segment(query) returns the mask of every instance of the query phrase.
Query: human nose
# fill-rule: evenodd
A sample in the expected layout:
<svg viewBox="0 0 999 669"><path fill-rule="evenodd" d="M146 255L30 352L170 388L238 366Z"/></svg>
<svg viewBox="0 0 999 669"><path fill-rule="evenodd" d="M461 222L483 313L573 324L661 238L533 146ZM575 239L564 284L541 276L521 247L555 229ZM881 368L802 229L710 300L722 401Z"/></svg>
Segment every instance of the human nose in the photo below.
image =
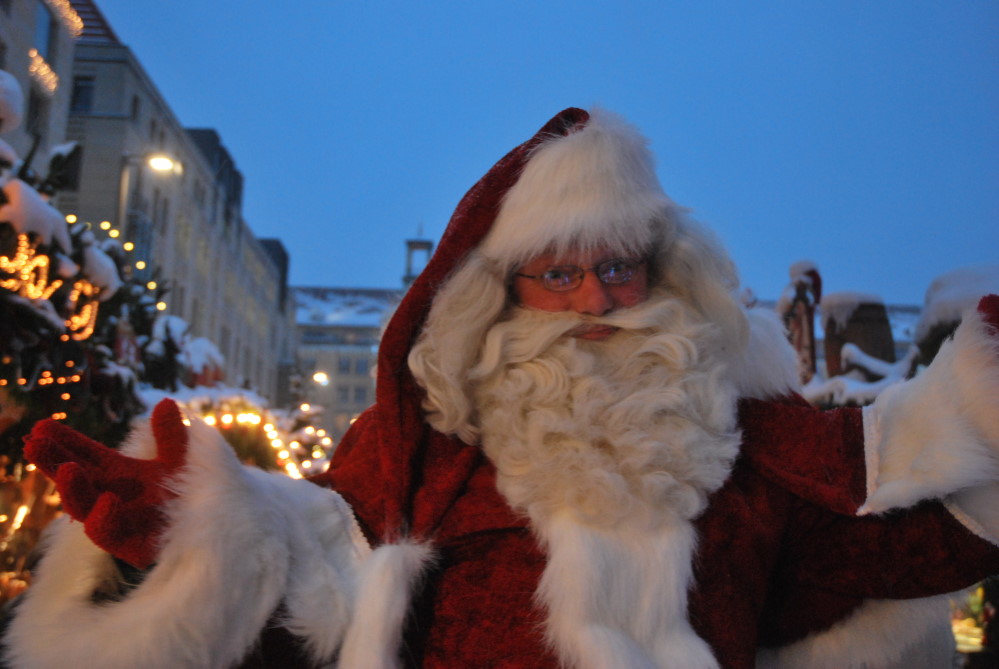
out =
<svg viewBox="0 0 999 669"><path fill-rule="evenodd" d="M605 284L601 282L594 272L588 270L584 275L582 283L571 293L571 309L577 313L598 316L604 315L612 310L614 306L614 301Z"/></svg>

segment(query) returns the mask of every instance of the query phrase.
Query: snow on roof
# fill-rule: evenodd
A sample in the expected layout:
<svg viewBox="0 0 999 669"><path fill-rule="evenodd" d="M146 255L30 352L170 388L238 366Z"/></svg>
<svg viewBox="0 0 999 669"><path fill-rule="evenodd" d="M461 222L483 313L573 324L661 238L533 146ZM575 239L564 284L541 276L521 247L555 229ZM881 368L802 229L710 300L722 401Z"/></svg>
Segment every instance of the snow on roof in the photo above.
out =
<svg viewBox="0 0 999 669"><path fill-rule="evenodd" d="M883 299L876 294L843 291L826 294L822 299L819 306L822 314L821 322L825 323L831 320L841 329L845 328L851 316L860 304L876 304L883 305Z"/></svg>
<svg viewBox="0 0 999 669"><path fill-rule="evenodd" d="M380 328L401 299L403 291L386 289L297 287L293 289L296 305L296 324L301 325L371 327Z"/></svg>
<svg viewBox="0 0 999 669"><path fill-rule="evenodd" d="M958 322L964 310L975 307L982 296L991 293L999 293L999 265L977 265L958 269L939 276L932 281L926 292L922 316L916 327L916 340L922 339L936 324Z"/></svg>
<svg viewBox="0 0 999 669"><path fill-rule="evenodd" d="M183 364L194 373L200 373L213 367L220 368L224 366L224 357L214 343L203 337L196 337L190 339L183 344L181 352L179 356Z"/></svg>

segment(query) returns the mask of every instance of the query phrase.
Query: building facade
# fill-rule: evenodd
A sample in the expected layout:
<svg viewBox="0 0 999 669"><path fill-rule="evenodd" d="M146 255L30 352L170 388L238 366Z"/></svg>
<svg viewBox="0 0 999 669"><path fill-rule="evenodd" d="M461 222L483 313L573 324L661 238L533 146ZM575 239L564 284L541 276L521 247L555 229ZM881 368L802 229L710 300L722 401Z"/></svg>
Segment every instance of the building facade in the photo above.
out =
<svg viewBox="0 0 999 669"><path fill-rule="evenodd" d="M75 41L82 31L82 19L66 0L0 0L0 69L12 74L20 85L24 98L23 120L13 132L0 127L4 139L24 161L28 159L33 170L44 175L47 171L47 162L53 148L64 142L68 109L72 85L72 69Z"/></svg>
<svg viewBox="0 0 999 669"><path fill-rule="evenodd" d="M338 441L355 417L374 402L375 378L378 346L383 328L403 294L403 290L351 288L294 287L293 291L296 308L296 324L298 331L298 356L299 394L303 401L312 405L320 412L315 422Z"/></svg>
<svg viewBox="0 0 999 669"><path fill-rule="evenodd" d="M279 267L281 256L255 238L242 215L243 180L235 162L214 129L184 129L130 49L120 41L95 4L89 0L72 0L72 6L84 22L73 62L67 138L78 142L82 148L77 188L60 193L58 209L130 243L133 273L168 290L163 301L164 312L186 320L191 337L204 337L216 345L224 357L225 383L252 388L273 402L281 393L282 368L294 356L291 308L286 298L287 254L283 253L285 268Z"/></svg>

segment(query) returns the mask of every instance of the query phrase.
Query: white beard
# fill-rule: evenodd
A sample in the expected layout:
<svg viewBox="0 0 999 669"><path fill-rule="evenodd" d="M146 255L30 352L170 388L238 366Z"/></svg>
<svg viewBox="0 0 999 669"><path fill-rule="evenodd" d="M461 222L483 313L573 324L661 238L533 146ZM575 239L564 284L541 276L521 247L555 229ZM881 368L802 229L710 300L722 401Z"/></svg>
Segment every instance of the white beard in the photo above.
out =
<svg viewBox="0 0 999 669"><path fill-rule="evenodd" d="M547 637L567 665L582 667L717 667L710 649L688 626L686 607L696 536L691 521L705 509L708 496L725 482L738 451L734 388L726 379L716 332L681 301L661 296L607 318L586 320L624 328L605 341L590 342L563 335L581 322L576 314L554 314L518 309L488 332L478 365L471 371L484 451L497 468L497 486L514 509L527 515L549 556L537 595L547 611Z"/></svg>

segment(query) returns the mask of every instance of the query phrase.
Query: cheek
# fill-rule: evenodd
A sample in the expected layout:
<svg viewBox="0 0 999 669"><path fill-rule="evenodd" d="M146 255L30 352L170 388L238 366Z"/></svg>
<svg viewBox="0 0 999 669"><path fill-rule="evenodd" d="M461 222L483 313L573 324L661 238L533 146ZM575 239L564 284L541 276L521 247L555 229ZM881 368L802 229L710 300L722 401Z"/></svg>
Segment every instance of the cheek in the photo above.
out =
<svg viewBox="0 0 999 669"><path fill-rule="evenodd" d="M611 287L610 292L614 300L617 307L623 308L637 305L647 300L649 293L647 275L643 269L642 274L626 285Z"/></svg>
<svg viewBox="0 0 999 669"><path fill-rule="evenodd" d="M530 281L516 281L513 287L514 296L518 304L525 307L546 311L563 311L568 309L566 293L554 293L545 289Z"/></svg>

